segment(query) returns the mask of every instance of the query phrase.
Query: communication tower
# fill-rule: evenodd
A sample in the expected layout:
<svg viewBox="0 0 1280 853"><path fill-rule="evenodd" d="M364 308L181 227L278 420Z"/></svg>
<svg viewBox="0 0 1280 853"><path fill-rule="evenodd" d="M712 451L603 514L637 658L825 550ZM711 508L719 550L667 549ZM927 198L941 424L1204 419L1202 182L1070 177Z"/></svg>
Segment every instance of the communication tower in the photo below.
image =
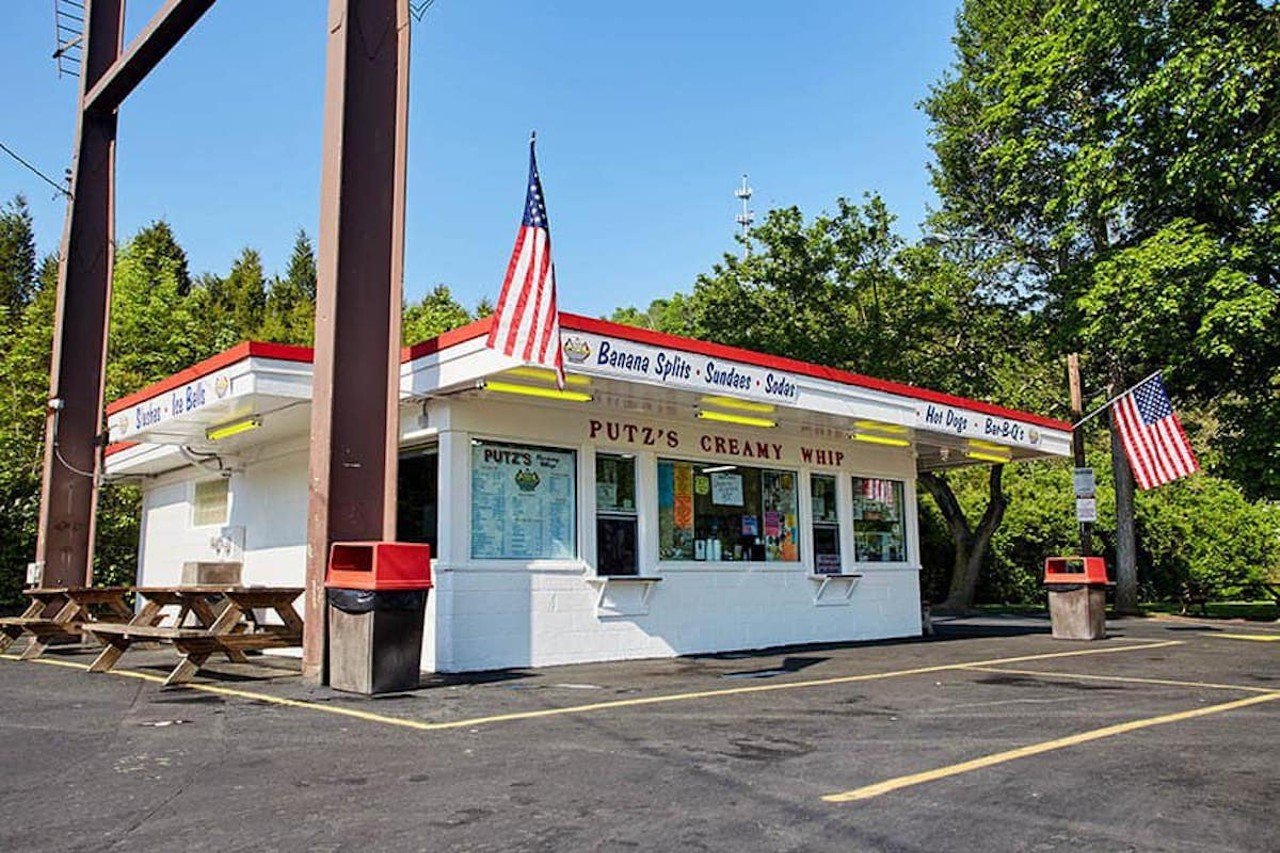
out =
<svg viewBox="0 0 1280 853"><path fill-rule="evenodd" d="M748 176L743 173L741 186L735 191L735 195L741 202L742 207L741 212L736 217L736 221L741 227L743 236L745 237L754 221L755 215L754 211L749 208L749 201L754 192L748 183Z"/></svg>

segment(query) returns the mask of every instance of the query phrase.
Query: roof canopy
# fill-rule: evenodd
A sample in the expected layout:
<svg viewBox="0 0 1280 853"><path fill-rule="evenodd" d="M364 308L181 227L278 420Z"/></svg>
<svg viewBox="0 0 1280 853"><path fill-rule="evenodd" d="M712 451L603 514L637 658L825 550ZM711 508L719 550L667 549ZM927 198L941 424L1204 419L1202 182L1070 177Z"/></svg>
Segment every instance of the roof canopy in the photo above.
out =
<svg viewBox="0 0 1280 853"><path fill-rule="evenodd" d="M876 443L914 446L920 469L1070 454L1070 424L986 403L807 363L570 314L560 314L566 368L577 388L587 388L594 405L644 410L666 417L692 416L695 408L738 403L776 423L835 438L849 436ZM115 473L150 473L184 463L183 453L234 453L307 433L311 390L311 350L301 347L247 342L108 406L111 442L109 470ZM491 320L486 319L403 350L401 397L407 401L450 395L485 396L487 383L501 379L539 387L519 362L484 347ZM538 405L564 405L556 400L533 401Z"/></svg>

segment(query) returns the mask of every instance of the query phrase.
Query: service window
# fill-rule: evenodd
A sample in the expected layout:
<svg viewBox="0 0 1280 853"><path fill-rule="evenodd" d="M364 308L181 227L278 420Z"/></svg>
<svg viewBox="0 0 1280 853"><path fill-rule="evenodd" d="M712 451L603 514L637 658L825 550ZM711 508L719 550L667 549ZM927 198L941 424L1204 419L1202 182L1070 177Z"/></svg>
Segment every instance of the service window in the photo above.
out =
<svg viewBox="0 0 1280 853"><path fill-rule="evenodd" d="M194 487L192 523L195 527L224 525L228 522L229 500L229 480L225 478L197 482Z"/></svg>
<svg viewBox="0 0 1280 853"><path fill-rule="evenodd" d="M904 513L904 486L901 481L873 478L853 477L853 528L856 560L862 562L901 562L907 559Z"/></svg>
<svg viewBox="0 0 1280 853"><path fill-rule="evenodd" d="M815 563L814 568L815 573L824 574L838 574L841 570L839 521L836 496L837 488L836 476L814 474L810 478L813 525L813 535Z"/></svg>
<svg viewBox="0 0 1280 853"><path fill-rule="evenodd" d="M596 490L597 574L602 575L638 575L638 527L636 493L636 469L634 456L597 453L596 458Z"/></svg>
<svg viewBox="0 0 1280 853"><path fill-rule="evenodd" d="M665 560L734 561L799 561L797 491L797 473L734 465L658 460L659 519L659 557Z"/></svg>
<svg viewBox="0 0 1280 853"><path fill-rule="evenodd" d="M577 556L575 481L576 473L575 452L568 450L473 440L471 466L471 557L479 559L567 559Z"/></svg>
<svg viewBox="0 0 1280 853"><path fill-rule="evenodd" d="M404 542L425 543L431 546L432 556L436 556L438 517L438 448L417 448L400 456L398 466L397 489L397 539Z"/></svg>

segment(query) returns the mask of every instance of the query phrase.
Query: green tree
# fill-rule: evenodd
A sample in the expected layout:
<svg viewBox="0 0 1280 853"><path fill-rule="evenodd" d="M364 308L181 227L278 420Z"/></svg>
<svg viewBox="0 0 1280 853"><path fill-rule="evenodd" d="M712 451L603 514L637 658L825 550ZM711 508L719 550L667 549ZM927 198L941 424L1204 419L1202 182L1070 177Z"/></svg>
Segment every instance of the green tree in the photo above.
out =
<svg viewBox="0 0 1280 853"><path fill-rule="evenodd" d="M1083 350L1096 390L1118 391L1155 369L1169 367L1169 387L1183 402L1218 407L1223 466L1257 494L1275 494L1278 446L1266 437L1280 432L1280 350L1276 270L1280 179L1275 152L1280 141L1280 13L1274 4L1188 0L966 0L957 18L956 65L923 102L933 123L934 183L943 204L932 222L939 231L980 243L1014 288L1036 298L1058 351ZM1121 453L1112 452L1118 491L1118 603L1125 611L1137 606L1132 479ZM1258 451L1251 456L1231 452L1241 444Z"/></svg>
<svg viewBox="0 0 1280 853"><path fill-rule="evenodd" d="M52 330L58 271L58 260L50 255L41 265L34 297L21 313L20 322L0 332L0 349L6 354L0 360L0 610L13 609L19 605L25 576L24 566L34 557L43 453L42 447L52 342ZM0 266L4 265L4 255L0 253Z"/></svg>
<svg viewBox="0 0 1280 853"><path fill-rule="evenodd" d="M191 311L191 302L183 292L183 275L185 271L185 254L162 236L169 230L161 223L154 223L142 231L117 254L113 280L107 371L107 399L114 399L194 363L206 354L199 348L202 332ZM155 235L157 229L163 233L159 240Z"/></svg>
<svg viewBox="0 0 1280 853"><path fill-rule="evenodd" d="M266 281L259 252L250 248L245 248L233 264L229 273L222 283L222 292L225 302L223 306L233 328L241 340L252 339L261 327L266 303Z"/></svg>
<svg viewBox="0 0 1280 853"><path fill-rule="evenodd" d="M683 294L677 293L669 298L661 298L652 300L647 309L643 310L630 306L616 309L608 319L614 322L671 334L688 334L686 318L686 298Z"/></svg>
<svg viewBox="0 0 1280 853"><path fill-rule="evenodd" d="M164 219L154 221L135 235L133 242L145 268L144 275L149 278L155 279L165 275L175 275L179 295L185 297L190 293L192 285L186 252L179 244L171 227ZM145 266L154 262L155 266Z"/></svg>
<svg viewBox="0 0 1280 853"><path fill-rule="evenodd" d="M959 247L906 245L893 231L893 218L879 198L872 196L861 206L840 198L835 213L807 220L797 208L771 211L743 241L742 255L727 255L709 273L698 278L692 294L652 305L646 314L627 308L614 315L623 320L728 344L1005 403L1045 409L1059 382L1019 298L1011 299L983 264L964 265ZM959 610L971 606L991 538L999 528L1007 503L1002 487L1003 466L982 473L986 502L974 507L956 497L955 484L978 475L924 471L919 481L937 503L952 540L945 607Z"/></svg>
<svg viewBox="0 0 1280 853"><path fill-rule="evenodd" d="M417 301L405 306L402 319L402 340L405 346L435 337L444 332L465 325L474 319L461 304L457 302L447 285L440 284Z"/></svg>
<svg viewBox="0 0 1280 853"><path fill-rule="evenodd" d="M0 310L5 311L7 321L11 324L18 320L34 295L38 284L37 273L37 259L32 218L24 195L18 194L0 209Z"/></svg>
<svg viewBox="0 0 1280 853"><path fill-rule="evenodd" d="M305 231L299 230L287 270L284 278L274 277L266 299L265 314L259 336L264 340L295 344L309 345L313 342L316 283L316 261L313 246Z"/></svg>

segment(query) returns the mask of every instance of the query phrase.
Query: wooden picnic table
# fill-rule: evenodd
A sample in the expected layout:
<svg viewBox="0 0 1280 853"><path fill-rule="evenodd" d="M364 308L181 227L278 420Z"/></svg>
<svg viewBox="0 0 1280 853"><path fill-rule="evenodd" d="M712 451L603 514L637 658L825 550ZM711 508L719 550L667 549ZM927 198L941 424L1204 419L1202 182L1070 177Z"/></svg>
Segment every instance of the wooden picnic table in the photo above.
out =
<svg viewBox="0 0 1280 853"><path fill-rule="evenodd" d="M60 639L77 640L81 638L84 624L109 624L128 621L133 614L126 600L130 589L126 587L52 587L27 589L23 592L31 598L29 606L20 616L0 619L0 652L4 651L24 633L31 635L31 643L19 657L23 660L30 660L40 656L53 641Z"/></svg>
<svg viewBox="0 0 1280 853"><path fill-rule="evenodd" d="M145 603L128 623L111 625L96 623L85 628L106 646L90 667L89 672L104 672L110 670L135 640L158 640L171 642L183 657L165 681L164 686L180 684L190 680L213 653L222 653L234 662L245 662L245 650L301 646L303 622L292 604L305 590L292 587L189 586L185 587L137 587L133 589ZM263 624L256 615L256 610L270 610L280 618L281 625ZM177 616L170 625L161 625L166 617L164 607L179 607ZM189 613L198 625L184 625Z"/></svg>

